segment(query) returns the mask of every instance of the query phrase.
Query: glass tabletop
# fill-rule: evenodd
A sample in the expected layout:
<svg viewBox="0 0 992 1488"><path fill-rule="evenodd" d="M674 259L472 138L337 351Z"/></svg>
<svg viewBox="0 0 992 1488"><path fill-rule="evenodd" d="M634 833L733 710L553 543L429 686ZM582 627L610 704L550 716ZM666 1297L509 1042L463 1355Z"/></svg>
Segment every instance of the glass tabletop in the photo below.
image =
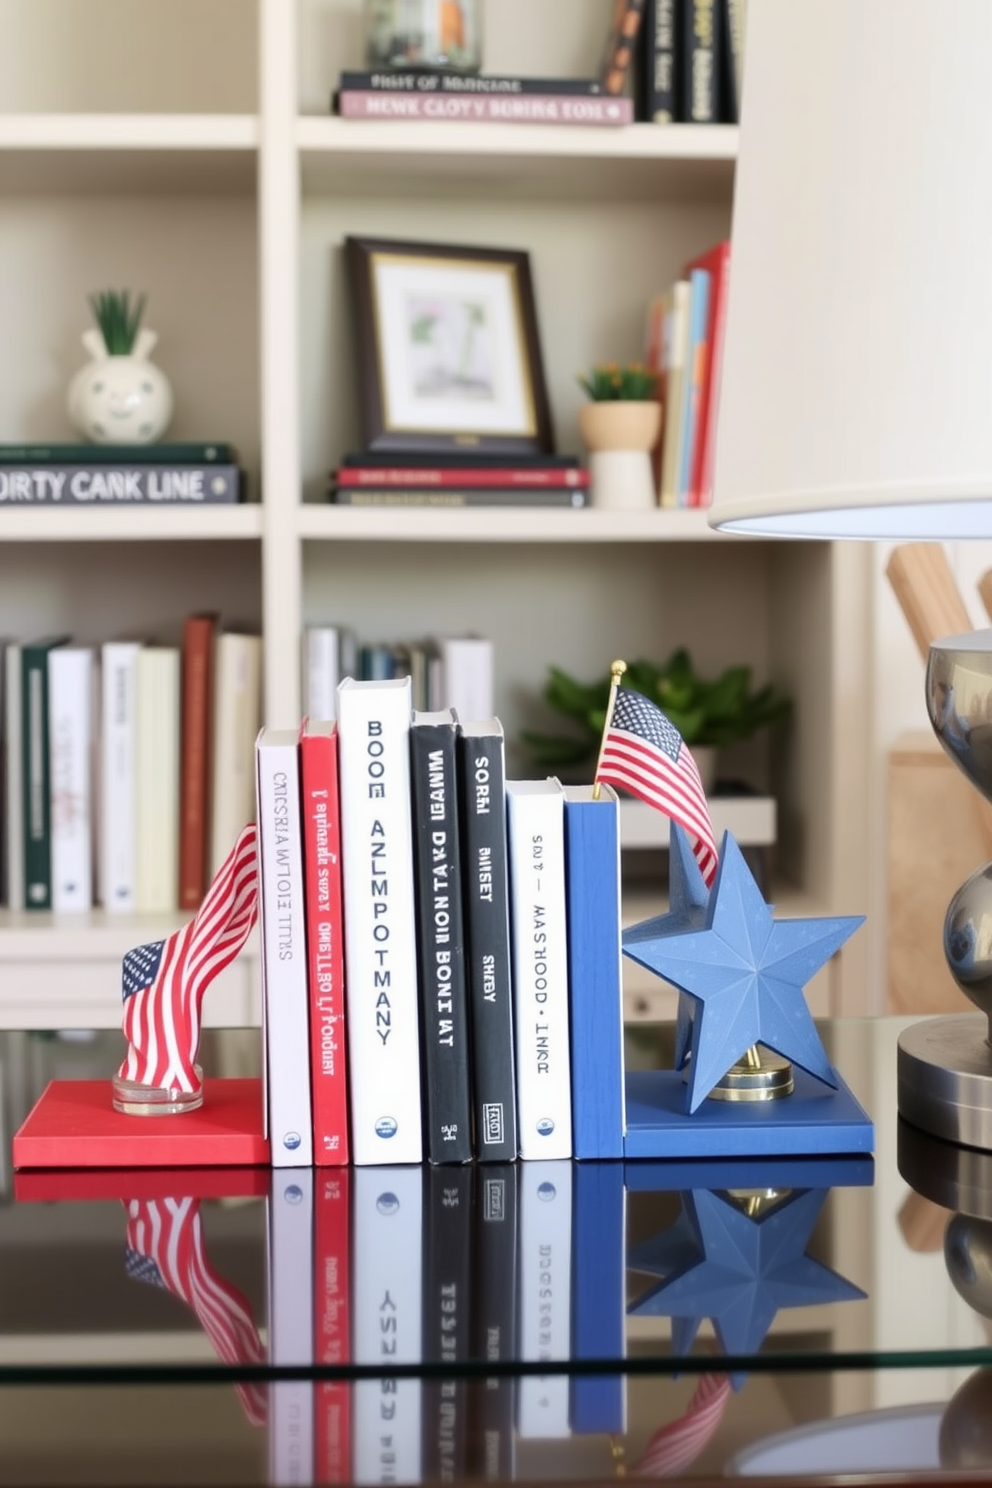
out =
<svg viewBox="0 0 992 1488"><path fill-rule="evenodd" d="M923 1137L897 1120L895 1078L897 1019L822 1024L829 1055L876 1124L875 1157L583 1164L544 1162L497 1166L13 1173L9 1139L49 1078L110 1076L120 1057L119 1035L0 1034L0 1109L5 1123L0 1228L0 1481L132 1482L135 1461L152 1451L151 1480L164 1482L194 1460L193 1481L404 1482L724 1473L784 1475L983 1464L974 1426L990 1397L992 1273L981 1158ZM201 1050L207 1074L245 1074L258 1068L258 1034L210 1032ZM671 1029L630 1051L640 1061L670 1062Z"/></svg>

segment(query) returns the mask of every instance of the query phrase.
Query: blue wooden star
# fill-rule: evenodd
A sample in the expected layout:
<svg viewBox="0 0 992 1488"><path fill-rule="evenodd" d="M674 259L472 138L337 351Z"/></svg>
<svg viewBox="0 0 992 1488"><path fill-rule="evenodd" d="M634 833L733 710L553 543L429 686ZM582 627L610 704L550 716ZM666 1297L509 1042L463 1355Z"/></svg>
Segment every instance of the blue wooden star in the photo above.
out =
<svg viewBox="0 0 992 1488"><path fill-rule="evenodd" d="M628 1309L633 1314L672 1317L673 1351L683 1356L689 1352L703 1318L711 1318L722 1352L733 1357L751 1356L758 1351L779 1309L861 1299L866 1293L804 1252L829 1189L797 1190L755 1219L731 1199L709 1189L682 1192L683 1213L672 1227L630 1251L627 1262L632 1269L666 1278ZM686 1259L686 1226L693 1237L695 1255Z"/></svg>
<svg viewBox="0 0 992 1488"><path fill-rule="evenodd" d="M803 987L863 921L864 916L830 917L775 921L732 835L725 833L718 871L708 903L703 928L663 923L665 916L624 931L621 942L625 953L694 999L687 1109L692 1114L726 1072L759 1042L835 1089L837 1082L803 996Z"/></svg>

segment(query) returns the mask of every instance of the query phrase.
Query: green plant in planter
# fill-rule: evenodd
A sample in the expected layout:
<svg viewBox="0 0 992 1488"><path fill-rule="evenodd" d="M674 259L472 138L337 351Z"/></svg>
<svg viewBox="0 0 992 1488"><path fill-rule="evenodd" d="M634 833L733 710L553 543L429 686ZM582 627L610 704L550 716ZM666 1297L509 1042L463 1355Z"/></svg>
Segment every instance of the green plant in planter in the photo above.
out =
<svg viewBox="0 0 992 1488"><path fill-rule="evenodd" d="M103 338L107 353L111 356L128 356L133 352L146 303L146 297L142 293L132 305L129 291L109 290L89 295L88 302Z"/></svg>
<svg viewBox="0 0 992 1488"><path fill-rule="evenodd" d="M640 363L631 363L621 367L618 363L594 364L589 373L579 374L577 381L592 401L645 401L654 398L658 374L646 370Z"/></svg>
<svg viewBox="0 0 992 1488"><path fill-rule="evenodd" d="M680 647L663 665L641 660L629 664L622 685L645 696L662 709L688 745L721 747L746 738L790 714L791 702L770 683L754 691L749 666L730 666L712 681L698 676L688 650ZM609 672L591 684L580 683L559 668L551 666L542 697L550 708L574 724L571 734L555 735L526 731L521 736L539 769L565 770L596 762L604 727L611 683Z"/></svg>

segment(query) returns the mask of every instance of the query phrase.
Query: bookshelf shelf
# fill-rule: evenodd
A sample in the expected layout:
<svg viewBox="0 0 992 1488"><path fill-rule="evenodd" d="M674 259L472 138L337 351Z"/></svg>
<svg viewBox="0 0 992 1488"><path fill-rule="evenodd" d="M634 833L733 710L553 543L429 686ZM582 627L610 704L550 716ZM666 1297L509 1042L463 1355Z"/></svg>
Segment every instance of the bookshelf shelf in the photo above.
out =
<svg viewBox="0 0 992 1488"><path fill-rule="evenodd" d="M440 509L340 507L307 503L298 508L299 535L307 540L344 541L437 542L473 543L490 541L524 543L727 542L727 538L709 528L705 511L673 511L617 512L589 508L573 511L548 507Z"/></svg>
<svg viewBox="0 0 992 1488"><path fill-rule="evenodd" d="M151 509L122 507L93 509L12 508L0 509L0 542L60 543L64 542L169 541L190 542L223 540L243 541L260 539L262 529L261 506L244 504L232 507L174 508Z"/></svg>
<svg viewBox="0 0 992 1488"><path fill-rule="evenodd" d="M36 195L54 192L123 192L196 194L203 191L249 192L254 189L259 128L256 116L211 114L0 114L0 190Z"/></svg>

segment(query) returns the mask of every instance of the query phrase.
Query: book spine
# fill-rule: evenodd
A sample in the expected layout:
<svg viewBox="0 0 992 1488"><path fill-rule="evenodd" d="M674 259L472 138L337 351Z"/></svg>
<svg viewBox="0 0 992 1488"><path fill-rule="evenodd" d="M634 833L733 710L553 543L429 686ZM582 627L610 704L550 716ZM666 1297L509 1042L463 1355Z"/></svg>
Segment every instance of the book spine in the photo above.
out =
<svg viewBox="0 0 992 1488"><path fill-rule="evenodd" d="M739 123L743 74L744 33L745 29L745 0L721 0L722 6L721 20L723 43L723 54L726 60L725 118L728 123Z"/></svg>
<svg viewBox="0 0 992 1488"><path fill-rule="evenodd" d="M326 1171L316 1174L314 1245L315 1308L314 1315L314 1361L319 1365L345 1365L350 1362L351 1292L350 1201L350 1175L347 1168L335 1172ZM320 1484L342 1484L352 1482L351 1425L351 1386L342 1380L323 1380L314 1385L314 1480Z"/></svg>
<svg viewBox="0 0 992 1488"><path fill-rule="evenodd" d="M565 905L563 804L561 792L538 796L515 793L512 781L508 787L508 838L517 1084L519 1149L521 1158L570 1158L572 1153L566 912Z"/></svg>
<svg viewBox="0 0 992 1488"><path fill-rule="evenodd" d="M518 1283L517 1222L517 1167L513 1162L480 1168L477 1183L473 1269L474 1324L471 1357L497 1365L516 1359ZM512 1376L496 1374L475 1382L472 1439L476 1453L470 1470L474 1478L488 1482L508 1482L514 1478L515 1383Z"/></svg>
<svg viewBox="0 0 992 1488"><path fill-rule="evenodd" d="M678 80L676 26L679 0L648 0L648 9L645 15L645 43L643 52L645 71L645 112L647 121L662 124L671 124L679 118Z"/></svg>
<svg viewBox="0 0 992 1488"><path fill-rule="evenodd" d="M457 801L454 724L421 723L415 719L410 732L411 781L414 837L417 938L425 1093L425 1132L428 1159L433 1163L462 1163L472 1159L469 1083L468 1010L465 980L465 948Z"/></svg>
<svg viewBox="0 0 992 1488"><path fill-rule="evenodd" d="M333 504L355 506L396 507L478 507L483 506L584 508L588 503L588 488L584 486L565 488L545 487L529 490L516 487L498 488L476 487L461 489L374 489L343 486L332 490L330 498Z"/></svg>
<svg viewBox="0 0 992 1488"><path fill-rule="evenodd" d="M672 286L671 313L665 317L665 345L667 402L664 419L660 504L666 508L675 508L678 504L678 477L681 455L683 391L686 372L689 320L689 280L680 280Z"/></svg>
<svg viewBox="0 0 992 1488"><path fill-rule="evenodd" d="M240 472L235 465L179 465L171 466L110 464L102 465L32 465L0 464L0 504L16 505L189 504L230 504L240 500Z"/></svg>
<svg viewBox="0 0 992 1488"><path fill-rule="evenodd" d="M384 1371L379 1378L359 1380L353 1387L354 1482L358 1484L412 1484L421 1482L421 1380L417 1377L397 1378L386 1373L392 1364L422 1364L423 1220L422 1169L411 1166L358 1169L353 1173L354 1221L353 1351L355 1364L376 1366Z"/></svg>
<svg viewBox="0 0 992 1488"><path fill-rule="evenodd" d="M572 1311L572 1355L577 1359L624 1359L625 1353L626 1284L625 1217L623 1168L615 1162L575 1163L573 1170L574 1198ZM627 1428L626 1376L620 1370L604 1375L573 1375L571 1382L570 1422L574 1434L624 1434Z"/></svg>
<svg viewBox="0 0 992 1488"><path fill-rule="evenodd" d="M267 1087L269 1130L273 1166L302 1168L312 1166L312 1128L307 970L303 902L303 863L300 810L299 750L297 744L267 743L262 736L257 750L262 962L267 1058Z"/></svg>
<svg viewBox="0 0 992 1488"><path fill-rule="evenodd" d="M462 835L463 884L466 925L466 968L472 1032L471 1040L476 1154L481 1161L512 1162L517 1156L517 1136L507 866L504 743L501 735L468 736L458 735L458 765Z"/></svg>
<svg viewBox="0 0 992 1488"><path fill-rule="evenodd" d="M594 79L545 78L485 75L475 76L437 72L392 70L384 72L346 70L340 74L339 91L373 90L377 92L479 96L533 94L569 94L577 96L597 96L602 93L602 84Z"/></svg>
<svg viewBox="0 0 992 1488"><path fill-rule="evenodd" d="M213 682L212 674L216 617L206 615L188 617L184 623L181 684L182 688L180 769L179 909L194 911L199 908L207 888L207 825L209 818L208 792L210 780Z"/></svg>
<svg viewBox="0 0 992 1488"><path fill-rule="evenodd" d="M300 746L304 840L305 913L309 991L314 1160L318 1165L339 1165L349 1163L348 1143L343 919L338 778L338 735L303 733Z"/></svg>
<svg viewBox="0 0 992 1488"><path fill-rule="evenodd" d="M409 762L410 682L367 684L344 681L338 693L339 756L347 982L348 1053L353 1161L357 1164L422 1161L421 1081Z"/></svg>
<svg viewBox="0 0 992 1488"><path fill-rule="evenodd" d="M564 1161L540 1161L524 1165L520 1174L520 1359L529 1362L565 1363L571 1356L572 1163ZM566 1373L522 1376L517 1382L517 1430L521 1438L559 1438L569 1436L569 1378Z"/></svg>
<svg viewBox="0 0 992 1488"><path fill-rule="evenodd" d="M9 643L4 652L4 769L2 802L6 860L5 902L10 910L21 911L25 906L24 782L23 778L24 742L22 723L22 647L16 643Z"/></svg>
<svg viewBox="0 0 992 1488"><path fill-rule="evenodd" d="M138 643L105 643L101 651L102 731L101 749L100 852L100 897L105 909L116 912L132 912L136 906L136 701Z"/></svg>
<svg viewBox="0 0 992 1488"><path fill-rule="evenodd" d="M621 95L627 86L635 54L636 43L641 29L646 0L617 0L615 9L616 17L609 40L603 67L602 79L604 90L609 95Z"/></svg>
<svg viewBox="0 0 992 1488"><path fill-rule="evenodd" d="M720 0L682 0L684 21L683 31L684 91L683 118L687 123L717 123L720 116L719 94L720 16Z"/></svg>
<svg viewBox="0 0 992 1488"><path fill-rule="evenodd" d="M621 982L619 812L615 791L604 785L599 801L570 799L570 787L566 787L565 814L569 998L573 1141L575 1158L614 1159L623 1158L624 1116L623 1018Z"/></svg>
<svg viewBox="0 0 992 1488"><path fill-rule="evenodd" d="M314 1362L313 1174L307 1170L281 1171L273 1170L269 1215L269 1363L274 1366L310 1367ZM269 1483L279 1488L304 1488L314 1482L314 1385L307 1379L276 1380L270 1384L269 1460Z"/></svg>
<svg viewBox="0 0 992 1488"><path fill-rule="evenodd" d="M51 908L51 837L48 702L48 646L25 646L22 651L22 677L23 837L22 850L23 854L26 908L46 911Z"/></svg>
<svg viewBox="0 0 992 1488"><path fill-rule="evenodd" d="M546 469L534 467L509 468L407 467L398 465L394 468L371 465L366 467L340 466L335 477L338 487L368 487L379 488L408 487L523 488L530 489L587 487L589 483L589 469L574 467Z"/></svg>
<svg viewBox="0 0 992 1488"><path fill-rule="evenodd" d="M104 468L139 465L168 466L235 465L235 455L229 444L223 443L198 444L194 443L156 443L143 446L123 445L57 444L0 444L0 467L41 465L62 467L93 466Z"/></svg>
<svg viewBox="0 0 992 1488"><path fill-rule="evenodd" d="M177 647L144 647L138 652L136 687L136 909L147 913L168 913L176 911L178 895L179 748L180 713L180 654Z"/></svg>
<svg viewBox="0 0 992 1488"><path fill-rule="evenodd" d="M716 426L723 358L730 270L730 243L722 244L722 251L714 272L712 286L712 310L709 329L710 353L701 417L701 431L699 443L699 468L694 480L699 506L708 506L711 502L716 438Z"/></svg>
<svg viewBox="0 0 992 1488"><path fill-rule="evenodd" d="M338 110L341 117L395 120L440 120L462 122L534 123L552 125L591 126L623 126L633 122L633 101L623 97L581 97L555 94L491 95L389 93L373 90L342 91L338 97Z"/></svg>
<svg viewBox="0 0 992 1488"><path fill-rule="evenodd" d="M304 639L305 714L312 720L328 721L336 718L337 698L337 686L341 679L338 628L331 626L316 626L306 628Z"/></svg>
<svg viewBox="0 0 992 1488"><path fill-rule="evenodd" d="M210 877L219 870L242 829L255 816L255 740L260 724L262 653L260 636L223 632L218 636L215 649L214 736L211 790Z"/></svg>
<svg viewBox="0 0 992 1488"><path fill-rule="evenodd" d="M52 908L56 911L78 911L92 908L92 801L91 778L93 731L92 715L93 655L87 648L62 648L52 651L49 660L50 805L52 870Z"/></svg>
<svg viewBox="0 0 992 1488"><path fill-rule="evenodd" d="M465 1479L468 1455L468 1420L469 1386L462 1367L470 1357L470 1313L474 1293L471 1273L473 1170L468 1166L458 1169L430 1167L425 1176L426 1200L423 1347L424 1362L451 1366L451 1376L425 1379L423 1390L423 1419L424 1427L422 1481L434 1483L462 1483Z"/></svg>
<svg viewBox="0 0 992 1488"><path fill-rule="evenodd" d="M691 473L693 469L703 385L705 381L707 353L706 339L710 282L710 276L707 270L693 269L690 278L690 329L687 360L683 390L683 430L680 448L679 505L684 506L698 504L693 498L691 486Z"/></svg>
<svg viewBox="0 0 992 1488"><path fill-rule="evenodd" d="M443 674L443 694L441 706L454 709L459 718L466 720L483 719L493 716L495 711L494 686L494 649L492 640L484 637L444 637L439 642Z"/></svg>
<svg viewBox="0 0 992 1488"><path fill-rule="evenodd" d="M537 458L504 453L473 455L464 451L433 451L429 453L408 450L398 453L379 450L364 450L359 453L347 453L341 457L340 468L392 468L399 464L409 467L476 469L520 468L522 458L529 468L576 469L581 466L580 457L572 455L541 455Z"/></svg>

